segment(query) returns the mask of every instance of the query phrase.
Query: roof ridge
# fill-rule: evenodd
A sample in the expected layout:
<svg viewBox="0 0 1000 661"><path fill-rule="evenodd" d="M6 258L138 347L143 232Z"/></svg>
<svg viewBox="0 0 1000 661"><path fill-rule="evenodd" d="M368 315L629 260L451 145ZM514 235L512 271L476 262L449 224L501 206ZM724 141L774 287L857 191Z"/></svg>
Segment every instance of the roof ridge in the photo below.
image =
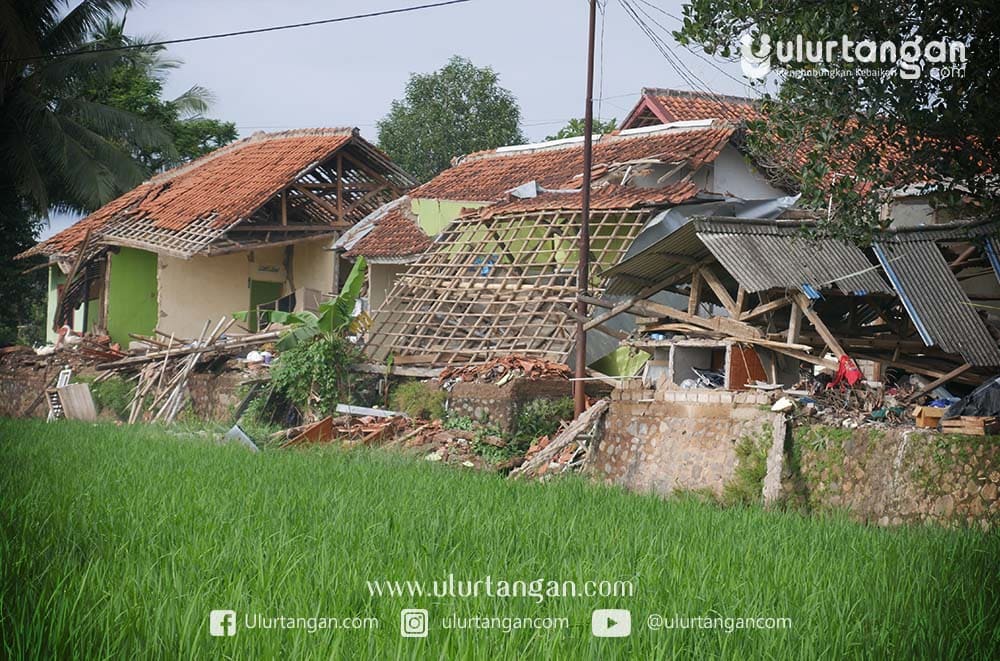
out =
<svg viewBox="0 0 1000 661"><path fill-rule="evenodd" d="M717 118L694 121L706 123L694 124L690 121L681 121L624 131L615 130L611 133L595 136L594 144L601 142L615 142L674 133L681 133L691 131L705 131L723 128L736 128L732 121ZM567 149L580 147L583 143L583 136L556 140L506 146L494 149L474 152L453 160L452 167L460 163L493 158Z"/></svg>
<svg viewBox="0 0 1000 661"><path fill-rule="evenodd" d="M251 144L291 138L315 136L343 137L360 135L360 130L355 127L339 127L335 128L304 128L275 132L256 131L251 135L223 146L186 163L181 164L163 172L154 175L140 185L164 183L214 160L222 156L227 155Z"/></svg>
<svg viewBox="0 0 1000 661"><path fill-rule="evenodd" d="M641 96L668 96L686 98L695 98L711 100L716 100L721 99L734 102L750 104L755 104L759 101L750 97L724 94L713 92L686 90L681 90L670 88L648 87L642 87Z"/></svg>

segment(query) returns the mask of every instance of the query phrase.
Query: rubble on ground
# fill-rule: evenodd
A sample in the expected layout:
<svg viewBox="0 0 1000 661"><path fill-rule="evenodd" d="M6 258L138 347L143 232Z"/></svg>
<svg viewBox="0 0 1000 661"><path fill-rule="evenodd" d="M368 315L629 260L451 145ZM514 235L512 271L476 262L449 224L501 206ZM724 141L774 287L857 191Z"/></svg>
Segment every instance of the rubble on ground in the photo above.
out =
<svg viewBox="0 0 1000 661"><path fill-rule="evenodd" d="M569 379L573 373L567 365L546 360L517 355L509 355L492 359L480 364L444 368L438 377L441 384L447 389L458 382L469 382L492 383L501 387L518 378L527 378L532 380L545 379Z"/></svg>

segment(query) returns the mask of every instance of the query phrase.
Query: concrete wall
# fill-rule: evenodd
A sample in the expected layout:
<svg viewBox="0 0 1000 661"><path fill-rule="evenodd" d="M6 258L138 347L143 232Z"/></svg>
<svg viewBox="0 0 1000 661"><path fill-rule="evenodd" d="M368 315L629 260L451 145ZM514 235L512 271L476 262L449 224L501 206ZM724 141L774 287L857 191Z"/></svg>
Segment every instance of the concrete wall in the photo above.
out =
<svg viewBox="0 0 1000 661"><path fill-rule="evenodd" d="M457 201L441 200L425 198L425 199L411 199L411 210L417 217L421 229L430 236L435 236L450 222L459 216L463 208L476 208L484 206L485 202L467 201Z"/></svg>
<svg viewBox="0 0 1000 661"><path fill-rule="evenodd" d="M750 162L732 146L726 146L713 164L713 175L708 189L713 192L727 194L746 199L755 199L779 197L787 195L788 193L772 186L762 174L754 168Z"/></svg>
<svg viewBox="0 0 1000 661"><path fill-rule="evenodd" d="M525 378L518 378L502 386L485 383L459 383L454 386L448 400L449 415L467 417L477 421L487 420L497 425L505 432L513 431L519 411L527 403L536 399L556 399L572 396L572 386L568 380L532 380Z"/></svg>
<svg viewBox="0 0 1000 661"><path fill-rule="evenodd" d="M150 335L157 326L159 305L157 292L158 264L157 255L151 252L129 248L121 248L108 254L111 261L107 308L107 330L113 341L126 348L130 340L129 333ZM186 293L189 299L196 299L196 293L205 288L205 282L196 287L189 288Z"/></svg>
<svg viewBox="0 0 1000 661"><path fill-rule="evenodd" d="M774 414L760 406L770 401L766 394L712 390L651 391L633 382L614 392L605 425L604 436L590 462L590 469L598 479L639 491L650 491L666 495L678 490L709 490L721 496L726 483L731 480L737 464L736 445L744 435L759 435L773 419Z"/></svg>
<svg viewBox="0 0 1000 661"><path fill-rule="evenodd" d="M336 257L334 253L328 249L334 241L328 240L308 241L294 246L292 269L295 288L310 288L326 294L334 293L335 261Z"/></svg>

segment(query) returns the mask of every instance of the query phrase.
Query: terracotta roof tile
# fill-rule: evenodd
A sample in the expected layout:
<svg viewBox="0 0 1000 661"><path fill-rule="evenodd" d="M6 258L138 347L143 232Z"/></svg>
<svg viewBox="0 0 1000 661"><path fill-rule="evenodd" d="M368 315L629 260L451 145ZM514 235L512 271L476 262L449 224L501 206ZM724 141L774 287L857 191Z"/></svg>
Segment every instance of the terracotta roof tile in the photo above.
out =
<svg viewBox="0 0 1000 661"><path fill-rule="evenodd" d="M84 219L22 254L24 258L38 253L50 254L71 252L82 241L87 229L102 229L126 209L131 222L150 218L154 227L169 230L182 230L196 221L210 219L213 227L226 228L251 214L309 166L325 159L350 141L356 134L355 129L308 129L269 134L261 132L231 144L193 161L158 175L102 207Z"/></svg>
<svg viewBox="0 0 1000 661"><path fill-rule="evenodd" d="M624 210L647 206L670 205L679 204L693 199L698 192L698 186L689 180L681 180L660 188L643 188L613 184L598 185L592 190L590 205L592 211ZM521 199L512 197L508 200L468 212L484 219L500 215L540 211L565 210L577 210L582 208L582 196L579 191L567 192L545 191L534 197Z"/></svg>
<svg viewBox="0 0 1000 661"><path fill-rule="evenodd" d="M518 150L508 148L472 154L410 193L413 198L430 198L460 201L491 201L499 199L505 192L521 184L534 180L541 186L550 189L579 188L583 158L583 146L581 142ZM736 129L730 123L716 123L708 127L668 128L658 131L624 135L607 135L594 143L593 161L595 168L642 159L657 159L672 163L687 162L692 170L714 160Z"/></svg>
<svg viewBox="0 0 1000 661"><path fill-rule="evenodd" d="M387 258L394 257L403 257L421 254L431 245L432 239L422 231L408 204L399 204L391 203L393 207L376 220L371 231L355 243L353 247L344 254L349 258L358 256Z"/></svg>

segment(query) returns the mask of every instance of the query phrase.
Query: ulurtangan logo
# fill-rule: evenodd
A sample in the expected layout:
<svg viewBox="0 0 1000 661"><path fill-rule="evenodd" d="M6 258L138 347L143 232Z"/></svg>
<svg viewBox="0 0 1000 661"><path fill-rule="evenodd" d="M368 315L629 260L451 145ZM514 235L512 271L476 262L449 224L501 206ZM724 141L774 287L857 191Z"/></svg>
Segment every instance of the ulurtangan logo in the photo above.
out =
<svg viewBox="0 0 1000 661"><path fill-rule="evenodd" d="M760 48L757 53L754 53L752 36L745 34L740 39L741 67L743 74L749 78L757 80L763 79L771 70L771 54L772 50L770 36L765 34L760 37Z"/></svg>
<svg viewBox="0 0 1000 661"><path fill-rule="evenodd" d="M896 72L901 79L911 80L920 78L928 64L932 75L939 77L964 76L967 59L965 42L948 38L927 40L919 34L898 42L890 41L877 42L867 39L856 41L844 34L838 40L808 40L800 34L791 40L773 40L767 33L760 34L757 48L750 33L744 33L740 39L741 68L744 75L753 80L763 79L770 72L775 61L779 67L793 62L808 65L806 69L830 74L872 71ZM875 65L867 68L861 65Z"/></svg>

